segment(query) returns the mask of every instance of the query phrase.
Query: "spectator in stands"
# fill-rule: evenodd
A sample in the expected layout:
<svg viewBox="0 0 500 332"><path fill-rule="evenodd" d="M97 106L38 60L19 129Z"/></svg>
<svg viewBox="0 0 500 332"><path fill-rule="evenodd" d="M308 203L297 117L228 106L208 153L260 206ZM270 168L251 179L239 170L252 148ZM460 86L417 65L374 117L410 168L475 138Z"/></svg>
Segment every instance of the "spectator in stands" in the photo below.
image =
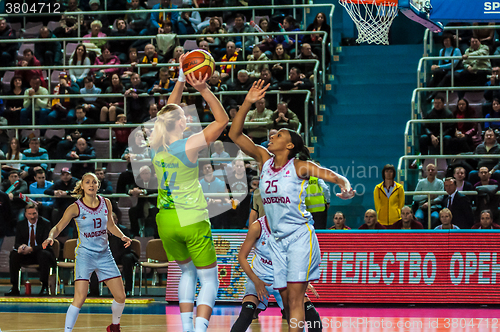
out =
<svg viewBox="0 0 500 332"><path fill-rule="evenodd" d="M400 220L399 220L390 226L389 227L389 228L394 229L400 229L404 230L415 229L423 229L423 227L421 223L416 220L415 220L412 209L408 206L404 206L401 210L401 216Z"/></svg>
<svg viewBox="0 0 500 332"><path fill-rule="evenodd" d="M27 88L30 86L32 78L37 77L40 79L41 85L45 85L45 81L43 75L42 70L38 69L32 69L28 70L16 70L14 76L21 76L23 81L23 86ZM41 66L40 62L34 55L32 49L26 48L23 52L23 59L17 63L22 67L37 67Z"/></svg>
<svg viewBox="0 0 500 332"><path fill-rule="evenodd" d="M232 195L233 193L233 207L236 206L236 209L233 210L231 221L230 228L235 229L243 229L245 226L249 216L251 196L249 193L250 181L251 180L247 175L244 161L240 159L237 159L232 162L232 167L234 171L233 175L228 177L228 181Z"/></svg>
<svg viewBox="0 0 500 332"><path fill-rule="evenodd" d="M211 158L230 158L230 155L224 149L224 145L222 141L218 140L216 140L213 144L213 151L215 151L211 154ZM223 169L228 163L229 165L229 160L227 161L212 161L212 165L213 165L215 169Z"/></svg>
<svg viewBox="0 0 500 332"><path fill-rule="evenodd" d="M61 44L58 40L53 42L39 42L35 43L35 56L40 62L42 66L62 65L62 49ZM44 25L40 30L39 36L37 38L45 39L56 38L54 34Z"/></svg>
<svg viewBox="0 0 500 332"><path fill-rule="evenodd" d="M16 222L13 217L11 204L8 195L0 189L0 214L3 218L1 223L0 221L0 247L1 249L4 239L4 237L13 234Z"/></svg>
<svg viewBox="0 0 500 332"><path fill-rule="evenodd" d="M495 29L492 28L488 29L484 28L486 29L476 29L472 30L473 34L473 38L474 38L478 39L481 43L482 44L488 46L489 50L491 50L495 41ZM483 22L480 23L476 22L472 24L474 25L472 26L488 26L495 25L494 21L489 23Z"/></svg>
<svg viewBox="0 0 500 332"><path fill-rule="evenodd" d="M268 132L268 136L266 141L262 142L261 145L262 146L266 148L268 148L269 142L270 142L270 138L274 135L277 134L278 130L276 129L270 129Z"/></svg>
<svg viewBox="0 0 500 332"><path fill-rule="evenodd" d="M475 189L479 194L475 197L474 204L476 207L476 220L479 220L480 218L477 213L486 209L491 209L493 214L494 220L498 217L498 208L500 201L497 195L499 183L494 179L491 178L491 173L488 168L483 166L479 168L479 174L480 181L474 185Z"/></svg>
<svg viewBox="0 0 500 332"><path fill-rule="evenodd" d="M229 198L217 197L205 197L207 202L207 207L209 214L211 225L213 229L225 229L229 228L228 221L229 221L228 214L223 212L231 210L231 202ZM202 167L204 177L199 180L204 194L215 194L226 193L226 184L221 180L214 176L214 171L213 167L209 162Z"/></svg>
<svg viewBox="0 0 500 332"><path fill-rule="evenodd" d="M91 64L90 58L88 56L86 48L84 44L79 44L71 56L69 60L70 65L75 66L90 66ZM84 84L83 80L88 75L90 71L90 67L80 69L69 69L70 78L72 82L78 84L79 88L83 88Z"/></svg>
<svg viewBox="0 0 500 332"><path fill-rule="evenodd" d="M159 80L155 82L152 87L148 91L149 94L160 93L161 95L166 94L172 92L174 87L175 83L170 80L167 67L161 67L159 73ZM167 101L167 96L160 96L158 101L158 105L160 108L166 105Z"/></svg>
<svg viewBox="0 0 500 332"><path fill-rule="evenodd" d="M121 159L126 160L129 162L128 169L132 169L130 163L134 161L140 161L149 159L151 155L150 148L146 144L143 131L137 131L134 135L134 144L128 146L125 150L121 156Z"/></svg>
<svg viewBox="0 0 500 332"><path fill-rule="evenodd" d="M163 11L161 12L152 12L150 17L150 21L149 34L155 35L164 33L164 26L165 22L171 22L174 28L174 32L178 33L176 29L179 18L179 12L173 11L175 12L167 11ZM153 6L152 10L159 9L177 9L177 5L173 5L170 0L160 0L160 3Z"/></svg>
<svg viewBox="0 0 500 332"><path fill-rule="evenodd" d="M232 79L228 81L227 88L228 91L249 91L255 79L251 78L248 73L244 68L238 71L236 79ZM240 94L242 95L237 95L231 96L227 98L226 104L231 104L242 105L245 98L245 94Z"/></svg>
<svg viewBox="0 0 500 332"><path fill-rule="evenodd" d="M4 17L0 17L0 60L3 66L13 66L16 58L17 52L19 48L19 43L1 43L1 40L16 39L16 35L15 30L10 27Z"/></svg>
<svg viewBox="0 0 500 332"><path fill-rule="evenodd" d="M480 143L480 139L478 139L479 133L479 128L477 123L467 122L460 122L456 124L456 128L455 133L450 143L451 154L457 154L467 152L472 152L475 146ZM475 113L473 109L469 106L469 102L463 98L458 101L456 109L453 113L453 117L457 119L469 119L475 117Z"/></svg>
<svg viewBox="0 0 500 332"><path fill-rule="evenodd" d="M131 66L127 68L125 68L121 76L122 80L126 79L130 79L130 76L134 73L138 73L138 69L136 66L138 62L137 52L136 48L131 47L128 51L128 59L126 63L126 64L130 64Z"/></svg>
<svg viewBox="0 0 500 332"><path fill-rule="evenodd" d="M464 195L457 190L457 186L456 179L452 177L447 177L444 182L444 188L447 193L443 198L441 202L441 206L450 209L453 215L455 216L454 223L456 225L461 229L467 229L471 228L474 222L474 218L472 208L469 199Z"/></svg>
<svg viewBox="0 0 500 332"><path fill-rule="evenodd" d="M236 115L239 110L239 109L238 105L231 104L233 105L229 105L226 109L227 114L228 113L230 121L231 123L232 121Z"/></svg>
<svg viewBox="0 0 500 332"><path fill-rule="evenodd" d="M198 48L206 51L210 53L211 54L208 41L207 41L204 39L199 39L198 38L197 43Z"/></svg>
<svg viewBox="0 0 500 332"><path fill-rule="evenodd" d="M150 85L150 82L155 80L158 70L156 67L157 63L163 62L163 57L156 52L155 46L151 44L147 44L144 49L144 53L145 53L144 57L140 60L139 64L151 64L152 67L145 68L141 68L141 79Z"/></svg>
<svg viewBox="0 0 500 332"><path fill-rule="evenodd" d="M450 73L452 66L452 62L454 70L458 69L460 63L460 59L453 60L449 59L441 59L438 63L431 66L432 78L428 85L428 87L444 86L440 85L441 81ZM455 48L456 43L453 35L449 34L443 34L442 40L443 48L439 52L439 56L443 57L456 56L454 57L463 56L459 48Z"/></svg>
<svg viewBox="0 0 500 332"><path fill-rule="evenodd" d="M435 227L434 229L437 230L456 229L460 229L459 227L452 223L453 215L450 209L446 208L445 208L440 211L439 216L439 220L441 224Z"/></svg>
<svg viewBox="0 0 500 332"><path fill-rule="evenodd" d="M454 171L453 176L456 180L457 186L457 190L460 191L470 191L474 190L474 189L473 185L469 182L465 180L466 176L466 172L464 167L460 166L454 168Z"/></svg>
<svg viewBox="0 0 500 332"><path fill-rule="evenodd" d="M17 181L19 181L19 185L15 189L11 191L8 195L10 202L12 211L12 215L15 222L22 220L24 211L23 210L26 204L23 200L19 198L19 194L28 194L29 191L27 183L22 179L20 177L18 171L12 170L14 171L10 171L8 178L2 182L1 191L5 192Z"/></svg>
<svg viewBox="0 0 500 332"><path fill-rule="evenodd" d="M181 13L178 23L178 35L185 35L196 34L198 31L198 26L201 22L201 14L197 11L186 11ZM193 8L192 5L183 4L183 8Z"/></svg>
<svg viewBox="0 0 500 332"><path fill-rule="evenodd" d="M90 28L91 28L91 32L85 35L84 34L84 38L101 38L103 39L83 40L84 43L90 43L94 44L96 48L102 48L106 43L107 42L105 38L107 35L103 32L101 31L103 27L103 23L100 20L96 20L91 23ZM98 0L92 0L95 1L100 1Z"/></svg>
<svg viewBox="0 0 500 332"><path fill-rule="evenodd" d="M89 146L85 138L81 137L77 141L73 149L66 155L66 159L71 160L78 160L82 161L85 160L95 159L96 157L95 151L93 147ZM84 174L88 172L94 172L95 166L93 162L87 163L73 163L71 168L71 172L72 176L81 179Z"/></svg>
<svg viewBox="0 0 500 332"><path fill-rule="evenodd" d="M130 83L125 85L125 90L124 94L127 98L127 121L131 123L140 123L144 119L145 115L144 108L145 108L146 98L139 98L138 95L142 94L147 92L147 86L145 82L142 82L138 73L132 73L130 79Z"/></svg>
<svg viewBox="0 0 500 332"><path fill-rule="evenodd" d="M500 119L500 99L498 98L493 98L491 107L492 109L490 113L486 114L485 118L492 119L488 122L484 122L484 128L487 129L492 128L490 129L496 130L500 129L500 121L493 121L493 119L499 119Z"/></svg>
<svg viewBox="0 0 500 332"><path fill-rule="evenodd" d="M268 84L269 84L267 91L277 90L279 89L278 82L273 76L271 71L269 68L265 68L261 71L259 79L262 79L264 82L264 86ZM266 101L267 99L269 105L277 105L277 94L266 94Z"/></svg>
<svg viewBox="0 0 500 332"><path fill-rule="evenodd" d="M39 77L35 76L31 78L30 83L31 88L24 91L25 98L23 103L23 107L20 112L21 116L21 124L32 124L32 120L34 120L36 124L43 125L52 124L53 118L49 117L50 109L49 98L42 98L41 96L48 95L49 93L47 89L41 86L41 82ZM35 119L32 119L32 110L34 107ZM34 98L34 104L32 106L33 96L40 96L39 98Z"/></svg>
<svg viewBox="0 0 500 332"><path fill-rule="evenodd" d="M245 16L240 13L236 13L234 20L234 25L228 29L228 33L234 34L234 36L228 37L227 40L235 43L236 48L241 48L239 49L245 48L245 52L249 53L252 51L251 46L256 43L255 37L251 37L247 36L243 39L243 37L239 34L246 33L252 33L256 31L247 23L245 23ZM244 40L244 44L243 45L243 40Z"/></svg>
<svg viewBox="0 0 500 332"><path fill-rule="evenodd" d="M277 104L277 110L272 113L271 118L273 128L278 130L284 128L296 131L298 129L300 122L298 116L288 108L288 103L283 101Z"/></svg>
<svg viewBox="0 0 500 332"><path fill-rule="evenodd" d="M491 172L487 166L483 166L479 168L479 172L478 173L480 181L474 184L475 189L476 188L480 186L494 185L498 185L498 183L496 180L491 178L492 173Z"/></svg>
<svg viewBox="0 0 500 332"><path fill-rule="evenodd" d="M500 159L493 156L500 155L500 145L497 141L497 136L494 130L489 129L484 132L484 141L476 147L475 154L480 155L492 155L492 158L480 158L478 165L478 169L479 168L484 166L491 170L491 174L500 169Z"/></svg>
<svg viewBox="0 0 500 332"><path fill-rule="evenodd" d="M55 268L56 264L55 256L50 246L45 249L42 248L42 243L48 236L51 228L50 221L38 215L38 207L34 204L27 204L24 214L25 219L19 222L16 227L16 238L14 248L10 253L9 260L9 264L10 280L12 284L12 289L4 295L9 296L20 296L18 285L19 271L22 265L31 264L39 264L40 278L42 285L39 295L48 295L48 281L50 268Z"/></svg>
<svg viewBox="0 0 500 332"><path fill-rule="evenodd" d="M497 88L493 90L485 90L484 95L485 102L483 103L482 108L483 117L490 113L492 108L492 101L494 97L500 99L500 92ZM485 86L489 87L500 86L500 67L496 66L492 68L492 74L490 78L491 79L486 82Z"/></svg>
<svg viewBox="0 0 500 332"><path fill-rule="evenodd" d="M21 161L25 158L21 150L20 142L16 137L12 137L9 142L9 147L8 151L6 155L6 160L10 161L11 160L16 160ZM21 163L8 163L2 166L2 177L7 178L10 171L16 171L20 172L21 168Z"/></svg>
<svg viewBox="0 0 500 332"><path fill-rule="evenodd" d="M343 212L337 211L334 216L333 219L334 226L333 224L333 226L328 229L330 230L350 230L351 228L345 225L346 220L345 216Z"/></svg>
<svg viewBox="0 0 500 332"><path fill-rule="evenodd" d="M40 160L40 161L49 159L48 154L46 149L40 147L40 140L37 136L30 139L29 148L23 151L24 156L23 160ZM27 182L34 179L35 173L34 167L40 166L47 172L48 168L48 164L44 163L36 164L31 163L27 165L25 164L21 165L21 169L28 173L23 173L23 178L28 178Z"/></svg>
<svg viewBox="0 0 500 332"><path fill-rule="evenodd" d="M5 111L2 115L6 118L9 126L16 125L20 125L20 112L23 107L23 99L6 99ZM25 91L22 85L22 76L14 76L10 83L10 90L5 94L8 96L23 96Z"/></svg>
<svg viewBox="0 0 500 332"><path fill-rule="evenodd" d="M82 97L82 105L87 115L95 122L100 119L100 115L101 103L98 99L98 97ZM84 80L84 87L80 90L80 94L84 95L85 94L100 94L102 89L95 87L94 83L94 79L91 77L85 77Z"/></svg>
<svg viewBox="0 0 500 332"><path fill-rule="evenodd" d="M109 120L110 123L116 122L116 115L124 112L123 108L124 102L122 97L107 97L107 105L101 108L100 121L101 123L105 123ZM117 73L113 73L111 77L111 85L106 89L105 94L125 94L125 88L122 83L120 77Z"/></svg>
<svg viewBox="0 0 500 332"><path fill-rule="evenodd" d="M103 80L104 78L111 77L111 75L120 73L120 68L113 68L114 65L120 64L120 60L117 56L112 54L108 44L104 44L101 49L102 54L96 58L94 65L98 66L101 65L107 65L109 68L93 69L97 79Z"/></svg>
<svg viewBox="0 0 500 332"><path fill-rule="evenodd" d="M438 204L443 200L443 195L430 195L431 202L427 202L427 195L414 195L413 200L414 212L416 209L415 216L419 222L423 223L427 220L429 204L432 212L431 217L434 221L433 223L437 220L438 216L437 210L439 209ZM437 178L436 177L437 172L434 164L431 163L426 166L427 177L418 181L415 191L444 191L444 184L442 180Z"/></svg>
<svg viewBox="0 0 500 332"><path fill-rule="evenodd" d="M254 78L259 78L261 74L262 70L266 69L270 69L269 68L268 64L262 64L258 62L260 61L269 61L269 59L266 54L262 52L258 45L255 45L252 50L252 54L247 56L247 60L250 61L256 62L258 63L252 64L248 64L247 66L247 70L250 76Z"/></svg>
<svg viewBox="0 0 500 332"><path fill-rule="evenodd" d="M249 137L252 139L255 144L259 144L267 139L267 133L268 129L272 124L273 111L267 108L266 107L266 101L264 97L255 103L255 109L248 112L248 113L245 119L245 123L254 122L264 122L267 124L260 126L253 126L245 125L246 130L247 129Z"/></svg>
<svg viewBox="0 0 500 332"><path fill-rule="evenodd" d="M436 154L439 154L440 142L439 143L440 135L440 125L437 121L434 123L430 123L422 124L422 132L424 133L419 139L421 155L425 155L429 154L429 148L433 147ZM453 119L453 114L449 110L445 108L444 98L440 96L434 97L434 107L425 118L426 120ZM443 150L444 154L448 154L451 137L455 135L456 127L454 123L443 123Z"/></svg>
<svg viewBox="0 0 500 332"><path fill-rule="evenodd" d="M279 83L279 88L282 90L308 90L314 87L313 86L309 79L304 75L300 69L296 67L292 67L289 72L288 80Z"/></svg>
<svg viewBox="0 0 500 332"><path fill-rule="evenodd" d="M29 194L44 194L45 190L50 188L54 183L46 180L46 175L44 170L40 168L36 170L35 180L37 180L29 186ZM52 198L41 197L39 198L31 198L35 201L39 203L37 205L39 210L39 214L45 218L50 220L52 215L53 203L54 203Z"/></svg>
<svg viewBox="0 0 500 332"><path fill-rule="evenodd" d="M71 195L71 193L74 189L78 180L79 179L73 178L68 167L63 167L61 171L60 179L54 182L54 184L43 193L46 195L55 196L56 198L54 201L54 208L52 218L52 225L54 225L60 220L68 206L75 202L75 199ZM67 234L72 235L72 230L64 231L63 237ZM72 226L74 229L74 222Z"/></svg>
<svg viewBox="0 0 500 332"><path fill-rule="evenodd" d="M286 68L285 64L278 63L274 63L272 67L272 75L280 82L286 80L286 72L285 68ZM279 44L276 47L272 56L272 60L290 60L290 55L287 54L284 49L283 45Z"/></svg>
<svg viewBox="0 0 500 332"><path fill-rule="evenodd" d="M179 63L179 59L181 55L185 52L183 46L176 46L173 53L173 58L172 58L167 62L170 63ZM179 66L170 66L169 69L169 74L171 79L177 78L179 73Z"/></svg>
<svg viewBox="0 0 500 332"><path fill-rule="evenodd" d="M148 113L149 115L145 117L142 121L143 122L148 122L148 121L156 119L158 111L158 107L157 104L153 103L151 103L150 105L149 103Z"/></svg>
<svg viewBox="0 0 500 332"><path fill-rule="evenodd" d="M325 56L326 65L328 65L330 58L330 54L328 46L330 42L330 35L331 27L327 24L326 17L325 13L320 12L316 16L313 22L307 27L306 31L323 31L327 33L325 36L321 34L316 34L304 35L301 43L307 43L311 45L313 53L319 56L322 54L323 50L322 46L323 38L324 37L326 38L325 45L326 45L325 50L326 53Z"/></svg>
<svg viewBox="0 0 500 332"><path fill-rule="evenodd" d="M296 58L300 60L319 60L319 56L312 52L312 48L310 44L306 43L304 43L301 47L301 52ZM315 63L303 63L301 67L302 71L306 77L306 79L313 79L313 78Z"/></svg>
<svg viewBox="0 0 500 332"><path fill-rule="evenodd" d="M51 123L62 124L64 119L66 123L73 123L75 120L75 114L76 98L64 98L53 98L51 103L52 105L51 111L48 116L49 116L49 122ZM79 88L77 84L73 82L73 84L69 79L66 72L60 72L59 77L59 84L54 88L53 95L61 95L78 94Z"/></svg>
<svg viewBox="0 0 500 332"><path fill-rule="evenodd" d="M140 168L140 175L132 185L127 186L126 190L129 195L138 198L137 205L130 208L129 213L129 217L131 224L131 231L134 236L140 235L143 236L150 236L157 233L157 229L155 219L158 210L156 206L157 202L156 197L146 197L150 195L158 193L158 185L156 177L151 177L151 169L146 164Z"/></svg>
<svg viewBox="0 0 500 332"><path fill-rule="evenodd" d="M207 41L209 45L210 50L216 60L218 60L222 54L225 43L225 37L199 37L197 40L198 44L203 40ZM202 30L201 34L222 34L226 33L225 29L223 28L221 18L217 17L212 17L209 21L209 26Z"/></svg>
<svg viewBox="0 0 500 332"><path fill-rule="evenodd" d="M54 35L60 38L65 38L78 37L78 16L74 15L63 14L60 21L60 27L54 29ZM78 7L78 0L68 0L67 12L79 12L83 11ZM84 29L83 21L81 19L80 28Z"/></svg>
<svg viewBox="0 0 500 332"><path fill-rule="evenodd" d="M146 8L142 7L139 0L131 0L130 4L129 13L126 14L126 19L129 25L137 34L142 35L147 35L148 16L149 16L147 12L135 12Z"/></svg>
<svg viewBox="0 0 500 332"><path fill-rule="evenodd" d="M101 168L96 168L94 172L100 182L100 186L98 192L98 194L113 194L113 187L110 181L107 180L105 170Z"/></svg>
<svg viewBox="0 0 500 332"><path fill-rule="evenodd" d="M390 226L401 219L401 209L403 208L405 200L404 190L403 186L395 181L396 171L395 167L390 164L386 164L382 170L382 176L383 182L376 186L373 193L375 208L380 223L385 226Z"/></svg>
<svg viewBox="0 0 500 332"><path fill-rule="evenodd" d="M357 229L362 230L369 230L382 229L386 229L386 227L380 224L377 220L377 216L376 211L372 209L368 209L365 213L364 216L364 221L366 222Z"/></svg>
<svg viewBox="0 0 500 332"><path fill-rule="evenodd" d="M212 92L217 92L226 91L227 89L227 85L222 83L220 77L220 73L216 70L215 70L210 78L207 83L208 83L209 87Z"/></svg>
<svg viewBox="0 0 500 332"><path fill-rule="evenodd" d="M92 29L92 25L95 21L99 21L101 24L102 29L104 33L107 33L109 29L109 22L108 18L106 14L99 14L97 15L92 13L92 11L99 11L100 9L100 0L91 0L89 1L90 7L90 11L87 9L84 10L88 12L86 14L84 17L84 23L87 30ZM80 5L82 1L83 0L80 0Z"/></svg>
<svg viewBox="0 0 500 332"><path fill-rule="evenodd" d="M128 51L130 47L134 40L130 39L126 40L112 39L109 42L111 48L114 54L118 56L120 63L125 63L127 59ZM122 19L118 19L116 22L116 30L113 30L110 32L110 36L115 37L120 37L135 36L136 34L134 30L128 29L126 21Z"/></svg>
<svg viewBox="0 0 500 332"><path fill-rule="evenodd" d="M484 85L487 81L487 75L491 74L491 64L489 59L469 59L469 56L485 56L489 55L489 49L487 45L482 45L478 38L472 37L470 46L462 57L464 69L457 71L455 78L457 86ZM451 81L451 73L449 82Z"/></svg>
<svg viewBox="0 0 500 332"><path fill-rule="evenodd" d="M75 108L76 121L73 124L83 125L78 129L66 129L65 136L57 145L58 156L56 157L59 159L64 159L66 155L72 148L76 143L79 138L83 137L87 142L95 135L96 129L90 128L86 128L86 124L94 124L94 121L86 116L86 109L80 105Z"/></svg>
<svg viewBox="0 0 500 332"><path fill-rule="evenodd" d="M223 56L220 61L223 62L227 62L244 61L240 51L236 51L236 47L234 42L229 41L226 45L226 52ZM231 74L233 70L238 74L241 66L242 65L234 65L228 64L226 65L220 65L221 80L224 82L231 78Z"/></svg>
<svg viewBox="0 0 500 332"><path fill-rule="evenodd" d="M283 35L277 35L273 40L271 44L275 47L280 43L289 54L295 54L295 46L294 48L296 42L300 44L303 36L298 34L298 39L295 34L289 34L288 39ZM282 25L283 29L287 32L300 31L300 28L296 26L296 20L291 16L286 16L283 20Z"/></svg>
<svg viewBox="0 0 500 332"><path fill-rule="evenodd" d="M119 158L123 153L128 145L128 138L133 128L127 127L129 128L115 128L113 129L116 139L116 140L113 146L113 158ZM123 114L118 114L116 124L127 124L127 117Z"/></svg>
<svg viewBox="0 0 500 332"><path fill-rule="evenodd" d="M481 210L480 222L477 223L472 226L472 229L500 229L500 225L497 225L499 224L493 222L494 220L493 214L491 210L483 210L482 212Z"/></svg>

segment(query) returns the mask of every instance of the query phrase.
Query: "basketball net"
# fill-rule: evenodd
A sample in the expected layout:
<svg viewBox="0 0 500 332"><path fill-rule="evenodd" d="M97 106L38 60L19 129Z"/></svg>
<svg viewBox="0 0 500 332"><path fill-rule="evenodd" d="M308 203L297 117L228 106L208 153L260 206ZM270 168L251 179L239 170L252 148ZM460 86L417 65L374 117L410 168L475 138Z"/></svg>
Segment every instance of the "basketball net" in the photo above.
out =
<svg viewBox="0 0 500 332"><path fill-rule="evenodd" d="M390 27L398 12L398 5L391 1L383 2L374 0L365 2L361 0L339 0L339 3L345 8L349 15L356 25L358 30L358 37L356 40L357 43L363 43L363 42L388 45L389 43L388 37Z"/></svg>

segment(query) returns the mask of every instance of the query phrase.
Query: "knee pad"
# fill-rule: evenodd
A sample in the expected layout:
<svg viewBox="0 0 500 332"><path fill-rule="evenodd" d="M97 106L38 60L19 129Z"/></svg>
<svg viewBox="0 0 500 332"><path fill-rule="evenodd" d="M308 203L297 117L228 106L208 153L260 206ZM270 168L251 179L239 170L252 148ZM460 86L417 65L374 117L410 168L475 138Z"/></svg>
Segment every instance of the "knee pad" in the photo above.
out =
<svg viewBox="0 0 500 332"><path fill-rule="evenodd" d="M250 325L253 319L254 314L256 311L257 305L251 302L244 302L238 318L235 322L231 329L231 332L237 332L246 331L247 329Z"/></svg>
<svg viewBox="0 0 500 332"><path fill-rule="evenodd" d="M185 264L179 264L181 271L181 277L179 283L178 289L178 293L179 303L194 303L195 294L197 278L197 270L192 261Z"/></svg>
<svg viewBox="0 0 500 332"><path fill-rule="evenodd" d="M201 287L198 296L197 301L197 305L205 305L209 306L213 308L216 300L219 285L218 276L218 271L217 266L212 268L206 269L197 269L198 279L199 277Z"/></svg>
<svg viewBox="0 0 500 332"><path fill-rule="evenodd" d="M308 329L309 332L321 332L322 330L322 323L319 314L316 309L312 303L313 302L307 301L309 302L304 303L305 314L305 318Z"/></svg>

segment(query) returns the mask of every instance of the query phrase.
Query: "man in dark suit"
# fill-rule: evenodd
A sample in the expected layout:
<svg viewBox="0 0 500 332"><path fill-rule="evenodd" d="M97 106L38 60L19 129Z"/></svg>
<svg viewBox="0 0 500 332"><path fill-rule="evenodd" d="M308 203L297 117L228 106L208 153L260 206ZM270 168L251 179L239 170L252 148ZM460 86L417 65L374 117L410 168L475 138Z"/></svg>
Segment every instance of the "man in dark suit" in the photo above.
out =
<svg viewBox="0 0 500 332"><path fill-rule="evenodd" d="M28 204L25 209L25 215L26 219L19 222L16 229L15 248L10 254L9 264L12 289L4 296L15 296L20 295L18 287L18 274L19 270L23 264L39 264L40 280L42 284L40 295L48 295L48 284L49 272L51 267L55 268L56 264L55 256L51 248L43 249L42 246L43 241L48 237L51 227L50 222L46 219L38 216L38 207L34 204Z"/></svg>
<svg viewBox="0 0 500 332"><path fill-rule="evenodd" d="M452 177L445 178L444 189L449 194L444 196L441 202L441 206L449 208L451 210L453 217L452 223L457 226L461 229L469 229L473 226L474 222L474 218L471 205L469 199L464 195L457 191L457 184L456 179ZM434 225L435 227L439 225Z"/></svg>

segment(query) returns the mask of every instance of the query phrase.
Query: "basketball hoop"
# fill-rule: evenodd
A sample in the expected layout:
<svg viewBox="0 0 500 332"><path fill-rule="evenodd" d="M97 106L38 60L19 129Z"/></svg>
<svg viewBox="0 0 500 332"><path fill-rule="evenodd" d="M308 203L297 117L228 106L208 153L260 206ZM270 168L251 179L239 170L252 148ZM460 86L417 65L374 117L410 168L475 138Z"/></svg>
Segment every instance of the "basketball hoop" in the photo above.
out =
<svg viewBox="0 0 500 332"><path fill-rule="evenodd" d="M388 37L390 27L398 12L398 0L339 0L339 3L345 8L349 15L356 25L358 30L358 37L356 40L357 43L363 43L363 42L388 45L389 43Z"/></svg>

